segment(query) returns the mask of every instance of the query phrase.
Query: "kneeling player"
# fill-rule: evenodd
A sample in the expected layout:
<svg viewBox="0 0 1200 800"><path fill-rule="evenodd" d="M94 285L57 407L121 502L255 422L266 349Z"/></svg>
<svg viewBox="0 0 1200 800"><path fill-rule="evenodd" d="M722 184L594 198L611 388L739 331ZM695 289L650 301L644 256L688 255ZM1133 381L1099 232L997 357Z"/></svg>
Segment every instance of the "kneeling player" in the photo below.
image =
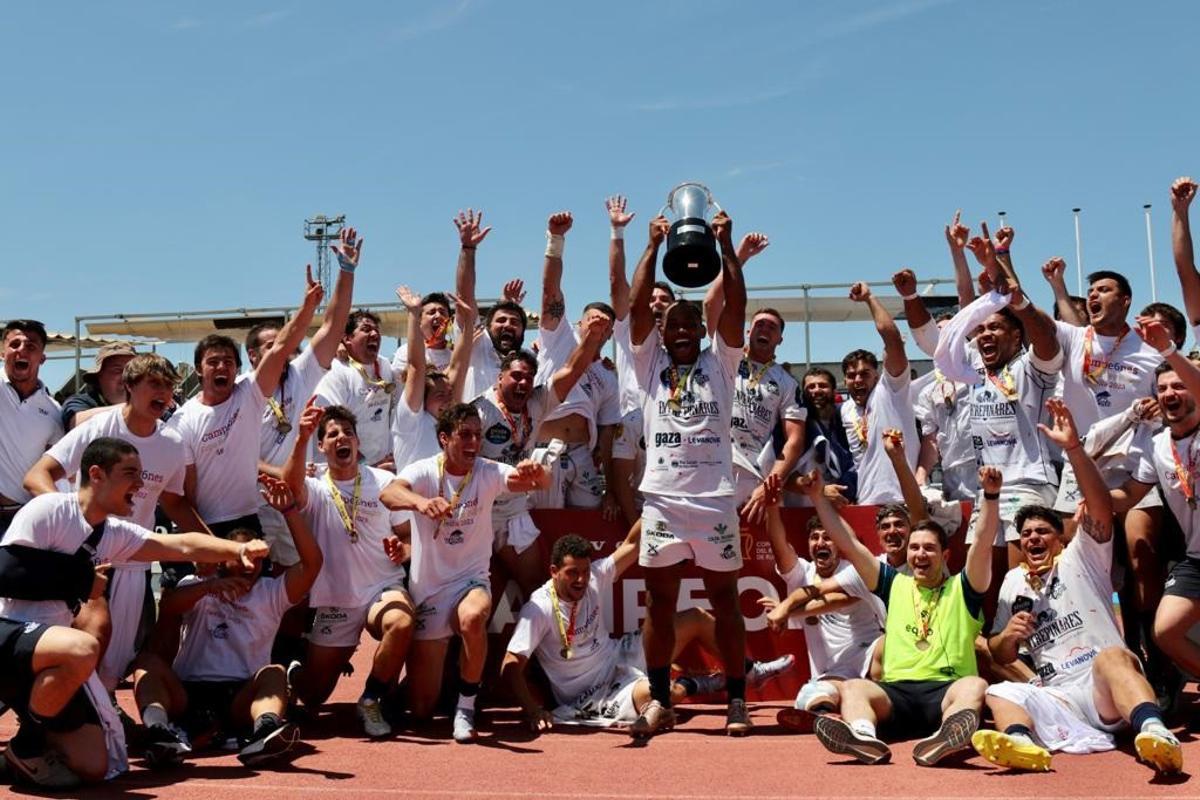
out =
<svg viewBox="0 0 1200 800"><path fill-rule="evenodd" d="M179 651L170 667L158 655L142 654L135 672L135 699L147 729L146 760L153 766L172 762L191 750L186 733L170 721L177 719L190 734L249 733L237 757L245 765L260 764L288 750L297 738L296 728L284 719L289 692L283 666L270 664L272 644L285 612L305 597L322 567L323 557L285 482L263 475L264 497L285 519L300 560L277 578L264 577L262 563L248 566L237 561L226 562L214 577L187 576L161 598L160 613L164 619L181 618L182 632Z"/></svg>

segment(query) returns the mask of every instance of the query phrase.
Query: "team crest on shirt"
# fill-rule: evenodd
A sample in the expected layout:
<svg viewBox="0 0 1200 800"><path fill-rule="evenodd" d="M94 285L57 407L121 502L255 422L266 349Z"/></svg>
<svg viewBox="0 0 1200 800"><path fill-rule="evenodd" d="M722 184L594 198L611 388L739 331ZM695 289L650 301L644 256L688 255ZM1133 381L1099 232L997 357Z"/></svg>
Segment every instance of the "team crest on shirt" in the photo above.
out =
<svg viewBox="0 0 1200 800"><path fill-rule="evenodd" d="M691 379L694 385L701 387L706 386L709 382L709 378L702 368L697 367L694 372Z"/></svg>
<svg viewBox="0 0 1200 800"><path fill-rule="evenodd" d="M229 634L229 625L225 622L221 622L212 629L211 634L213 638L223 640L228 638Z"/></svg>
<svg viewBox="0 0 1200 800"><path fill-rule="evenodd" d="M1107 408L1111 407L1111 394L1107 391L1100 391L1095 394L1095 398L1097 406L1103 408Z"/></svg>
<svg viewBox="0 0 1200 800"><path fill-rule="evenodd" d="M1049 594L1052 599L1060 599L1065 593L1065 585L1057 575L1052 579L1049 589Z"/></svg>
<svg viewBox="0 0 1200 800"><path fill-rule="evenodd" d="M507 443L511 438L511 432L503 423L497 423L488 428L484 435L485 439L490 443L498 445Z"/></svg>
<svg viewBox="0 0 1200 800"><path fill-rule="evenodd" d="M731 560L735 558L737 554L733 544L726 544L722 550L720 555L722 559Z"/></svg>
<svg viewBox="0 0 1200 800"><path fill-rule="evenodd" d="M447 545L458 545L463 543L464 539L464 533L460 530L456 530L447 536L445 540Z"/></svg>
<svg viewBox="0 0 1200 800"><path fill-rule="evenodd" d="M769 380L764 384L766 391L770 394L775 395L779 395L780 391L779 384L774 380Z"/></svg>

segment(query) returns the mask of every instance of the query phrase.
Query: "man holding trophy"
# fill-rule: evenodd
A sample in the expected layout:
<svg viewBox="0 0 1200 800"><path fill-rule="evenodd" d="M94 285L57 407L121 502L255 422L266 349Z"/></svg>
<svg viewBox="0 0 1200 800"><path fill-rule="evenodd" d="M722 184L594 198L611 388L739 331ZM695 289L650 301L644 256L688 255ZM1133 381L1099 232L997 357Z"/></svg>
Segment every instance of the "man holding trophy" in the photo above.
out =
<svg viewBox="0 0 1200 800"><path fill-rule="evenodd" d="M647 455L641 490L645 497L639 563L645 569L648 612L643 635L651 698L630 730L640 740L673 727L670 668L674 642L674 618L684 563L690 559L700 568L716 622L716 636L727 679L729 702L726 730L730 735L746 735L751 727L745 703L744 624L738 603L737 578L742 563L733 480L731 422L735 381L743 347L746 295L741 265L732 241L732 220L720 210L708 225L704 215L713 205L706 189L696 184L685 184L673 190L669 207L681 217L673 224L661 215L650 222L650 243L634 274L630 312L633 362L643 401ZM658 245L666 237L669 243L663 266L673 281L695 287L716 278L715 264L719 264L726 298L709 347L702 349L705 327L699 305L677 300L666 311L661 329L655 325L650 307Z"/></svg>

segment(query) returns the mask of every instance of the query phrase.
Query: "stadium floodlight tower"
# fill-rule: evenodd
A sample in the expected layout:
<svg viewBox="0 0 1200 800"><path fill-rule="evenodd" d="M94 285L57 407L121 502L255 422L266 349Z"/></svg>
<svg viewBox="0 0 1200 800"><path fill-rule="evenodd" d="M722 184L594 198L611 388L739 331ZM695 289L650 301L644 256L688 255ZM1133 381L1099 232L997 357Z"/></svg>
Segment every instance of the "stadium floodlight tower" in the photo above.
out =
<svg viewBox="0 0 1200 800"><path fill-rule="evenodd" d="M338 240L345 221L345 214L330 218L322 214L318 214L304 221L304 239L315 242L316 250L316 279L324 289L326 298L330 296L332 285L330 264L331 254L329 245Z"/></svg>

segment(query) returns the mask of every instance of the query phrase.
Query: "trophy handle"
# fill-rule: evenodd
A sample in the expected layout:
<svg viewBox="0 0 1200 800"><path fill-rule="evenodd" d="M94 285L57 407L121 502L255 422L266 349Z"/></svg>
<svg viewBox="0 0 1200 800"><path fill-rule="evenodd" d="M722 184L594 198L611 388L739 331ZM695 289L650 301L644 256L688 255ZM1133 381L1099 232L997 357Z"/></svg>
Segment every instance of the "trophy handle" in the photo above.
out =
<svg viewBox="0 0 1200 800"><path fill-rule="evenodd" d="M668 210L671 210L669 203L661 207L657 215L665 217Z"/></svg>

